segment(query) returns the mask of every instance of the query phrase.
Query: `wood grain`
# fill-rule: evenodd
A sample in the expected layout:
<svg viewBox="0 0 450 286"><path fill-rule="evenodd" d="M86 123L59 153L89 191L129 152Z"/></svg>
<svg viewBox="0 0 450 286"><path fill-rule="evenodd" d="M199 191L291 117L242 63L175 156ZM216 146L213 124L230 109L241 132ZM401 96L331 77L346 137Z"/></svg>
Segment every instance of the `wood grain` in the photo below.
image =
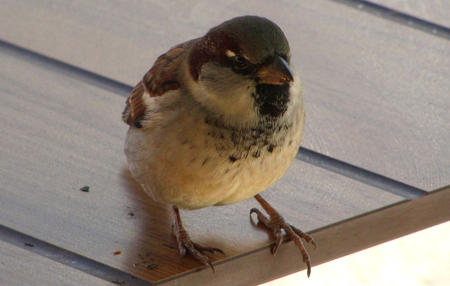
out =
<svg viewBox="0 0 450 286"><path fill-rule="evenodd" d="M450 102L450 50L448 41L327 0L307 1L217 1L193 1L161 4L156 1L142 1L131 4L119 1L99 1L67 4L59 1L24 2L3 0L0 12L0 25L9 29L0 29L1 38L132 85L141 79L158 55L177 43L202 35L212 26L235 15L256 14L269 17L282 27L290 41L293 58L303 78L306 104L307 122L304 146L330 156L426 190L431 190L450 183L450 150L447 146L450 139L448 129Z"/></svg>
<svg viewBox="0 0 450 286"><path fill-rule="evenodd" d="M0 240L0 285L15 286L57 285L73 286L80 285L90 285L94 286L107 285L116 285L74 269L70 267L53 261L33 253L4 242Z"/></svg>
<svg viewBox="0 0 450 286"><path fill-rule="evenodd" d="M429 0L425 1L417 0L371 0L370 2L377 3L396 10L405 13L448 27L450 27L450 2L446 0Z"/></svg>
<svg viewBox="0 0 450 286"><path fill-rule="evenodd" d="M123 147L126 125L121 122L120 114L125 98L72 78L69 74L53 70L41 62L29 62L8 51L0 50L0 59L3 67L0 71L0 119L2 126L0 145L0 179L2 183L0 195L0 223L8 227L153 282L203 268L189 257L180 262L171 233L171 219L166 206L153 202L130 177L124 162ZM400 200L397 196L367 186L296 160L285 177L262 195L289 221L306 231L324 226ZM249 200L231 206L212 208L182 213L185 225L192 238L200 243L213 245L226 251L227 257L215 256L216 261L250 252L270 244L267 233L251 225L248 214L251 207L258 206L255 201ZM91 186L89 192L79 191L85 185ZM114 251L121 251L121 255L114 255Z"/></svg>

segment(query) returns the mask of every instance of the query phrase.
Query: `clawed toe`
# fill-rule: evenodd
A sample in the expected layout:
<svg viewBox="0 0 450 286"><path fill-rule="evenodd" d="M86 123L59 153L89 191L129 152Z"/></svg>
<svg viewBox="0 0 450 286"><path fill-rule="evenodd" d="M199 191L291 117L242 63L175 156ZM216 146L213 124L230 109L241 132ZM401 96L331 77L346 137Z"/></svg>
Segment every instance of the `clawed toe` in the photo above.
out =
<svg viewBox="0 0 450 286"><path fill-rule="evenodd" d="M183 252L180 251L180 258L181 258L186 255L186 252L190 255L195 259L205 265L209 265L213 272L215 272L215 269L208 256L203 253L204 252L208 252L213 253L218 252L222 254L224 254L224 253L221 249L217 248L209 247L200 245L200 244L193 242L187 237L181 240L183 241L181 242L182 246ZM180 249L180 244L179 247Z"/></svg>
<svg viewBox="0 0 450 286"><path fill-rule="evenodd" d="M225 254L221 249L212 247L203 246L197 243L193 243L194 247L201 252L205 252L204 251L214 254L216 252L218 252L224 255L226 255Z"/></svg>
<svg viewBox="0 0 450 286"><path fill-rule="evenodd" d="M295 233L308 243L312 245L314 251L317 247L317 245L316 243L312 237L306 233L303 232L294 226L293 225L289 225Z"/></svg>
<svg viewBox="0 0 450 286"><path fill-rule="evenodd" d="M272 231L275 238L275 243L271 250L273 255L275 255L281 244L283 236L281 231L282 229L285 231L288 238L293 241L302 254L303 261L307 267L307 275L309 278L311 271L311 260L309 255L305 248L302 240L312 245L315 250L317 245L311 236L303 232L294 226L286 223L282 217L261 197L259 195L254 196L263 207L269 215L269 217L266 216L259 210L253 207L250 211L250 218L253 224L257 225L260 224ZM256 224L253 220L252 214L256 214L258 221Z"/></svg>
<svg viewBox="0 0 450 286"><path fill-rule="evenodd" d="M250 211L250 218L253 225L258 225L259 223L263 225L267 228L270 228L269 224L269 220L260 210L256 208L252 208ZM257 216L258 221L256 222L253 220L252 215L254 212Z"/></svg>
<svg viewBox="0 0 450 286"><path fill-rule="evenodd" d="M188 254L195 259L205 265L209 265L214 273L215 269L208 256L203 253L208 252L214 254L216 251L224 255L225 254L221 249L212 247L204 246L201 245L192 241L185 230L182 225L181 220L178 209L174 206L173 208L175 216L175 221L173 225L173 233L177 241L180 259Z"/></svg>

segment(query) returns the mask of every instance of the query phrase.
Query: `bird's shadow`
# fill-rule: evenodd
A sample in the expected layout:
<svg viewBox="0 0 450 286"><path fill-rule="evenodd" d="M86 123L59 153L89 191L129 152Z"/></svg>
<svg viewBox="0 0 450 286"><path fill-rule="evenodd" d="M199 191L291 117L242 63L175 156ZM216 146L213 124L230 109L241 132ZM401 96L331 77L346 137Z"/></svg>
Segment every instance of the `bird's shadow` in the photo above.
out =
<svg viewBox="0 0 450 286"><path fill-rule="evenodd" d="M121 189L128 198L126 207L129 220L133 225L133 232L134 236L130 238L132 245L126 254L126 265L135 273L139 273L144 277L153 276L152 272L157 269L161 270L167 262L167 259L177 259L177 253L176 244L172 236L171 226L172 224L172 216L169 206L155 201L145 193L141 186L134 179L131 174L127 169L123 168L120 173Z"/></svg>
<svg viewBox="0 0 450 286"><path fill-rule="evenodd" d="M121 189L125 192L128 197L127 210L129 218L135 226L135 235L133 238L134 243L126 258L126 263L128 267L132 268L134 273L139 273L144 277L152 276L153 279L156 272L181 272L197 268L204 268L199 262L188 256L180 259L176 241L172 232L172 223L173 219L171 206L154 201L142 188L134 179L131 174L127 169L123 168L120 173L121 179ZM212 255L208 254L214 261L225 256L218 254Z"/></svg>

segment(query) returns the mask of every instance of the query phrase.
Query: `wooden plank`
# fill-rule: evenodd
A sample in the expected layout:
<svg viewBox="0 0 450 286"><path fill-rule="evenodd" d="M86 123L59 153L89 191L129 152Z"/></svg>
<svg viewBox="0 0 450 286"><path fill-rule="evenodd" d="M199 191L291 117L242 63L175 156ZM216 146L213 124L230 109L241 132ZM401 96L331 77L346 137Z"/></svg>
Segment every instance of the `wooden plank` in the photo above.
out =
<svg viewBox="0 0 450 286"><path fill-rule="evenodd" d="M0 179L2 183L0 195L0 223L23 233L150 281L156 281L199 269L199 264L188 257L180 262L171 233L171 222L167 207L150 200L134 182L127 171L122 150L126 128L120 118L124 98L110 92L75 79L68 73L53 69L41 62L28 61L12 51L3 49L0 53L0 60L4 68L0 70L0 119L3 123L0 145ZM263 194L290 222L307 231L401 200L396 196L367 186L363 184L296 160L286 176ZM248 216L249 209L258 205L255 201L249 200L231 206L212 208L182 213L185 224L193 239L201 243L214 245L223 249L228 254L225 258L238 256L268 245L270 241L266 233L252 226ZM90 185L90 192L79 191L80 187ZM223 256L216 256L214 260L224 260ZM121 251L121 255L114 255L114 251Z"/></svg>
<svg viewBox="0 0 450 286"><path fill-rule="evenodd" d="M445 222L407 235L351 254L314 267L314 274L309 279L305 274L305 270L259 285L263 286L277 286L318 285L334 285L338 284L375 286L382 285L420 285L426 281L430 285L446 285L450 278L448 259L450 255L450 244L446 243L447 239L450 235L450 222Z"/></svg>
<svg viewBox="0 0 450 286"><path fill-rule="evenodd" d="M405 13L439 24L443 26L450 27L450 2L446 0L430 0L426 1L416 0L372 0L368 2L373 2L390 8Z"/></svg>
<svg viewBox="0 0 450 286"><path fill-rule="evenodd" d="M447 130L450 119L450 81L450 52L448 41L327 0L272 2L250 1L233 3L216 1L212 10L209 1L201 1L172 4L163 4L152 1L129 3L116 2L62 3L56 1L34 2L2 1L0 25L9 28L0 30L0 38L4 39L129 84L137 82L159 54L166 51L168 47L187 39L202 35L209 28L232 16L251 13L269 17L281 25L290 40L293 58L303 78L306 104L307 122L304 146L330 156L426 190L431 190L447 184L450 176L450 149L446 147L450 134Z"/></svg>
<svg viewBox="0 0 450 286"><path fill-rule="evenodd" d="M0 285L17 286L53 285L63 285L67 286L84 285L90 285L94 286L101 285L116 285L111 283L77 270L66 265L61 264L41 256L9 244L0 240Z"/></svg>
<svg viewBox="0 0 450 286"><path fill-rule="evenodd" d="M335 259L416 231L450 220L450 186L440 190L432 192L425 196L412 201L406 201L383 208L312 232L321 251L311 251L313 266ZM191 273L166 282L160 285L202 285L207 281L208 285L254 285L275 279L298 271L305 268L301 263L301 256L297 253L295 243L289 242L282 247L275 258L270 253L268 247L262 248L246 255L230 259L235 263L222 263L217 266L215 274L205 271ZM446 243L446 238L437 238L436 243ZM424 259L426 259L426 252L424 252ZM314 267L311 274L314 275ZM259 267L249 267L255 265Z"/></svg>

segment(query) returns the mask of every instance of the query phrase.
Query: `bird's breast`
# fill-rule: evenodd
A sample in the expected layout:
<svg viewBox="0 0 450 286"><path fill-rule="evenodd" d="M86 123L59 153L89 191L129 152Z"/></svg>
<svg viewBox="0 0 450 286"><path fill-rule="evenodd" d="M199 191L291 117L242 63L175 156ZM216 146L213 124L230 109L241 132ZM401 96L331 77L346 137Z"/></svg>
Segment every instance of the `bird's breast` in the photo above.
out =
<svg viewBox="0 0 450 286"><path fill-rule="evenodd" d="M294 158L300 144L303 127L303 106L290 113L287 121L266 120L254 128L235 128L223 126L203 113L190 110L169 115L157 114L163 118L174 119L153 124L152 130L139 129L132 127L128 133L125 152L127 156L131 172L149 194L158 200L183 208L192 209L233 203L253 196L267 188L284 174Z"/></svg>

